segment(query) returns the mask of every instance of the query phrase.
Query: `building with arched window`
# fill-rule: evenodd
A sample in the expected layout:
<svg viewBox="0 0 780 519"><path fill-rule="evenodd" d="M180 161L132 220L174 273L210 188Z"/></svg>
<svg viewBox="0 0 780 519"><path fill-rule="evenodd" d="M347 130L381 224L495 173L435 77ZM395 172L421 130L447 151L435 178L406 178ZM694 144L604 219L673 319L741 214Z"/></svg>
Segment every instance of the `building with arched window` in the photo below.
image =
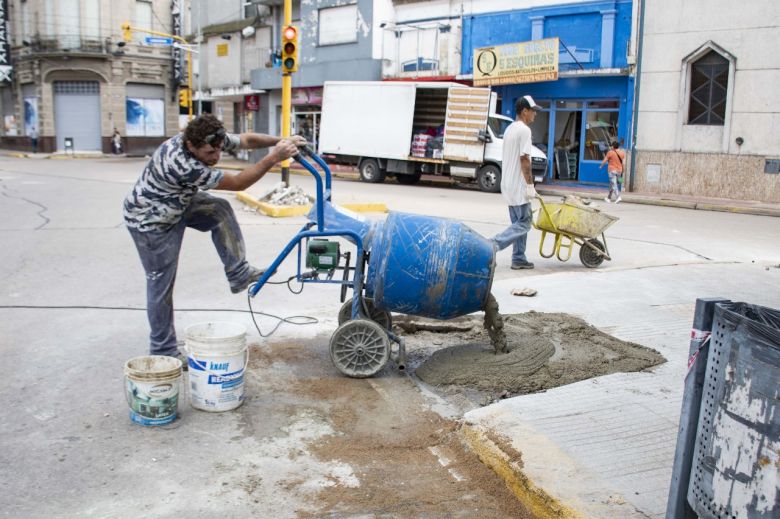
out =
<svg viewBox="0 0 780 519"><path fill-rule="evenodd" d="M723 0L698 0L680 3L672 16L666 3L645 2L640 47L638 108L632 186L634 190L651 193L671 193L704 197L780 202L780 137L780 99L777 95L777 86L780 82L780 54L776 50L780 35L780 6L772 0L756 0L749 6Z"/></svg>
<svg viewBox="0 0 780 519"><path fill-rule="evenodd" d="M168 38L149 39L151 32L186 35L185 0L0 0L0 26L8 29L0 33L0 147L31 152L33 135L37 140L37 152L110 152L112 135L116 129L122 137L123 151L134 154L151 153L159 143L179 131L179 104L177 96L187 81L182 51L172 47ZM124 42L122 26L125 21L133 27L130 42Z"/></svg>

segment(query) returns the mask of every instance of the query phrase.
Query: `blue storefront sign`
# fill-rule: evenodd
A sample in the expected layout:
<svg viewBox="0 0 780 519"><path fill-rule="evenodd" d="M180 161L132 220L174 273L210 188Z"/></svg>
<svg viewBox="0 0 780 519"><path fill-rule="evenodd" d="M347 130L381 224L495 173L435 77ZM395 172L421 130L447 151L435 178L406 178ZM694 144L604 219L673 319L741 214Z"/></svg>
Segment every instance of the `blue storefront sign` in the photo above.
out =
<svg viewBox="0 0 780 519"><path fill-rule="evenodd" d="M619 141L623 147L630 147L630 129L634 79L629 73L627 50L631 35L632 1L609 1L568 4L541 8L476 15L464 18L462 73L471 74L475 49L548 38L558 38L560 43L558 51L559 71L558 80L504 84L492 87L501 100L501 113L514 118L514 101L524 95L531 95L542 108L532 126L533 143L548 154L547 182L573 182L602 184L608 182L607 171L598 167L612 141Z"/></svg>

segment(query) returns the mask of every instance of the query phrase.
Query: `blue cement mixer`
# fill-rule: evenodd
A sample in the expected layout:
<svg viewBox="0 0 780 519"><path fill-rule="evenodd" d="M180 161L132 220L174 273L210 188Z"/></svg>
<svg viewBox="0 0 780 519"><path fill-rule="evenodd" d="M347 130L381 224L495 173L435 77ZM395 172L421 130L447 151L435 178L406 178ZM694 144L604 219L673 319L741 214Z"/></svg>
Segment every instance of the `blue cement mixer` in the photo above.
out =
<svg viewBox="0 0 780 519"><path fill-rule="evenodd" d="M384 222L373 222L331 203L331 173L326 163L309 148L302 148L296 160L316 178L317 199L308 221L268 268L262 278L250 288L249 295L254 297L291 252L297 248L298 266L295 278L302 283L328 283L341 285L341 301L345 301L348 289L352 288L354 296L343 305L339 314L339 326L330 339L330 354L335 366L345 375L359 378L370 377L381 371L391 357L402 370L405 363L404 339L393 333L391 312L440 319L448 319L483 310L489 299L495 265L495 249L491 242L462 223L448 219L396 212L391 212ZM345 238L356 247L354 266L351 251L342 252L340 242L328 238ZM322 176L307 157L322 169ZM391 341L398 345L394 351Z"/></svg>

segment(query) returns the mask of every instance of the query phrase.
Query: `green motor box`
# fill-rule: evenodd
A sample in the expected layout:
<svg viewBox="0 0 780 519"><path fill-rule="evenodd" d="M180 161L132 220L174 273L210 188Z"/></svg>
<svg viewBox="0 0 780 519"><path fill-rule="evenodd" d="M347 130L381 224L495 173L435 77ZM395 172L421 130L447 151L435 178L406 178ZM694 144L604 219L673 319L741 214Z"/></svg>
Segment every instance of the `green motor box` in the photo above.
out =
<svg viewBox="0 0 780 519"><path fill-rule="evenodd" d="M308 242L307 250L306 263L306 268L314 269L320 272L329 272L333 270L338 266L340 254L339 242L322 239L313 239Z"/></svg>

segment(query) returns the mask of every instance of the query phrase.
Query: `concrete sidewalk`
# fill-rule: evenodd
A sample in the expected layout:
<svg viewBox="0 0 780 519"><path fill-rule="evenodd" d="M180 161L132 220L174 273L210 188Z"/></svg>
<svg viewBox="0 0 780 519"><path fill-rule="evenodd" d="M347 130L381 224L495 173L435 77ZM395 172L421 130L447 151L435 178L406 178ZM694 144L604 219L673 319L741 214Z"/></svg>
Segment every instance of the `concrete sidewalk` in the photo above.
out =
<svg viewBox="0 0 780 519"><path fill-rule="evenodd" d="M652 194L629 192L622 192L622 203L641 204L693 209L780 217L780 204L774 204L755 201L749 201L720 198L712 198L673 194ZM604 201L608 188L576 186L569 187L560 185L541 184L537 186L537 191L544 195L574 195L599 201Z"/></svg>
<svg viewBox="0 0 780 519"><path fill-rule="evenodd" d="M462 433L474 451L503 478L525 505L540 518L664 518L670 482L687 361L690 332L696 298L717 296L780 308L780 268L756 265L704 263L682 267L677 265L643 270L630 269L593 271L593 276L578 276L571 273L523 277L523 284L540 290L537 298L514 298L508 293L518 280L507 279L494 282L494 292L504 314L533 310L543 312L565 312L579 315L594 326L621 339L658 350L668 361L648 372L618 373L552 389L546 392L515 397L465 413ZM588 300L599 304L582 304Z"/></svg>

